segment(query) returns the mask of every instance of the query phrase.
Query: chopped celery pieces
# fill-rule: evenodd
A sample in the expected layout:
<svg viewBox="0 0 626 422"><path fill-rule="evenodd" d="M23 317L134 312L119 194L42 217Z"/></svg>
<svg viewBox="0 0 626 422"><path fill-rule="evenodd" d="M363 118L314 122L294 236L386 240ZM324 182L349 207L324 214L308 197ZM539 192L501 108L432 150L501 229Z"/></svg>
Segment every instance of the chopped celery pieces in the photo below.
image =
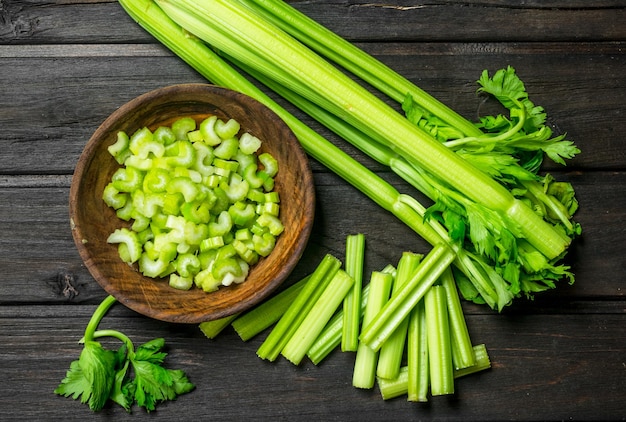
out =
<svg viewBox="0 0 626 422"><path fill-rule="evenodd" d="M121 166L113 175L103 192L102 198L107 205L115 210L119 218L128 222L132 226L117 228L107 239L109 243L117 244L121 259L128 264L136 263L143 275L155 278L169 278L169 285L175 289L188 290L195 286L209 292L224 286L245 281L251 265L272 252L277 238L285 229L279 217L280 204L278 192L273 190L273 179L278 171L278 163L270 153L257 154L262 141L245 131L238 137L241 127L235 119L224 121L213 115L198 123L190 117L181 117L169 126L160 126L154 132L145 127L130 135L119 131L115 143L107 149Z"/></svg>

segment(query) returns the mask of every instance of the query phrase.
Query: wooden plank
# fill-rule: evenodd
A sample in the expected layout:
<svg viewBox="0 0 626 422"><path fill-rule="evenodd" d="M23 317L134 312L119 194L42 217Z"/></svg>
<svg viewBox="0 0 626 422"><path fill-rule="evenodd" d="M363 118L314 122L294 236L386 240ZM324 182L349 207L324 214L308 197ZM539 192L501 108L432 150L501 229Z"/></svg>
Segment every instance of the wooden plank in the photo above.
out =
<svg viewBox="0 0 626 422"><path fill-rule="evenodd" d="M0 285L0 303L30 303L78 301L92 301L101 296L102 292L81 263L71 236L67 206L70 178L63 177L51 182L46 177L46 187L40 178L30 178L31 187L23 178L2 177L0 182L9 186L0 187L0 266L3 281ZM557 290L545 293L549 297L586 298L625 298L626 289L621 289L626 241L624 236L626 173L620 172L565 173L561 179L571 181L577 190L581 208L576 219L583 225L584 235L571 246L567 262L571 264L578 280L573 286L562 283ZM390 214L379 207L355 189L333 174L316 172L317 200L316 217L312 237L302 260L294 271L291 280L297 280L311 273L324 255L329 252L343 260L346 235L358 232L365 233L367 240L367 272L378 270L388 264L396 264L403 250L426 253L430 248L425 242ZM392 175L383 175L402 192L413 193L412 189Z"/></svg>
<svg viewBox="0 0 626 422"><path fill-rule="evenodd" d="M167 421L184 415L184 420L235 420L252 418L256 420L385 420L406 421L418 419L475 420L565 420L569 419L618 420L624 416L623 397L626 381L624 375L626 314L564 315L476 315L467 317L473 341L487 345L494 369L457 380L455 396L434 398L427 404L407 403L403 397L384 402L377 390L356 390L350 384L354 355L337 351L316 367L307 362L297 367L281 358L272 363L257 359L255 352L265 334L244 343L229 329L213 340L206 340L195 326L177 326L143 318L117 305L103 321L101 327L121 330L138 344L156 337L165 337L168 355L166 362L169 367L185 369L197 390L161 407L153 415L135 408L132 418L138 420L160 418ZM98 420L127 417L125 411L118 407L107 408L100 414L92 414L87 406L51 393L80 352L79 340L94 306L31 307L27 316L22 311L24 307L0 307L0 335L3 339L0 355L4 382L0 386L0 420ZM117 347L117 342L109 342L106 347Z"/></svg>
<svg viewBox="0 0 626 422"><path fill-rule="evenodd" d="M597 41L626 39L626 28L622 23L626 18L626 7L623 1L606 1L590 3L582 1L532 2L489 1L476 4L458 1L441 1L416 4L406 0L396 0L383 2L333 0L292 2L296 8L343 36L355 41L369 41L379 39L402 41L539 41L562 41L566 40ZM56 0L45 4L30 0L15 0L3 6L0 24L0 44L47 43L79 43L150 42L150 37L129 18L117 2L105 1Z"/></svg>
<svg viewBox="0 0 626 422"><path fill-rule="evenodd" d="M597 49L588 44L417 44L365 44L363 45L384 62L469 119L475 120L484 109L483 100L476 95L476 81L484 68L491 71L511 65L516 68L536 104L544 106L556 133L566 133L584 152L569 163L573 168L624 169L626 155L619 140L619 134L626 133L626 120L621 118L626 87L624 43L600 44ZM0 145L8 153L0 155L0 172L5 174L20 173L70 173L90 135L104 119L118 107L138 95L162 86L178 83L206 81L179 59L158 48L138 48L132 45L109 46L92 49L78 45L79 57L60 58L63 46L54 46L50 52L28 48L23 54L14 46L0 47L0 74L6 75L0 90L0 124L3 128Z"/></svg>

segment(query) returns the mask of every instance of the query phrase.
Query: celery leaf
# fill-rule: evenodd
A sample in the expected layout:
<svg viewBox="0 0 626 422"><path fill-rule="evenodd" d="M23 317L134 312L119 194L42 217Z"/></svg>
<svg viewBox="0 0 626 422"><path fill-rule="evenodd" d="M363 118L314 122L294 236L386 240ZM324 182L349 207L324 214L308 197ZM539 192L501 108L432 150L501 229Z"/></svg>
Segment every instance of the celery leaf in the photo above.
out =
<svg viewBox="0 0 626 422"><path fill-rule="evenodd" d="M79 359L72 362L69 370L59 386L55 389L55 393L67 397L71 396L74 400L80 398L82 403L88 403L89 407L94 411L98 411L102 409L107 402L113 384L115 369L115 356L114 352L104 349L98 342L92 341L86 341L80 355Z"/></svg>
<svg viewBox="0 0 626 422"><path fill-rule="evenodd" d="M188 380L182 371L167 369L161 366L167 354L161 351L164 345L164 339L156 339L138 347L133 357L131 357L131 364L135 375L128 387L131 394L138 405L145 408L147 412L155 410L157 404L162 401L173 400L179 395L190 391L195 387Z"/></svg>

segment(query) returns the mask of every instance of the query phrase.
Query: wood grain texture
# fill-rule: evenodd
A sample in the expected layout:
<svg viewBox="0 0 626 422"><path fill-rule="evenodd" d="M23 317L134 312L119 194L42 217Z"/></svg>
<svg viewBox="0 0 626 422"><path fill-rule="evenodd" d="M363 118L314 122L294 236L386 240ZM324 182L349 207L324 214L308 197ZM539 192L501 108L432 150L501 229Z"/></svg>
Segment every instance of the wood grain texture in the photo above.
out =
<svg viewBox="0 0 626 422"><path fill-rule="evenodd" d="M546 170L574 184L581 206L576 218L583 225L583 236L575 242L567 258L578 278L574 285L563 284L531 301L522 300L498 314L478 305L463 303L473 341L487 344L493 369L458 381L456 394L416 406L401 398L383 402L378 391L359 391L350 386L353 354L335 352L317 368L307 362L298 368L283 360L263 362L254 354L263 336L244 344L230 329L208 341L196 327L150 320L122 306L114 306L102 327L121 329L138 343L157 337L166 338L169 365L186 370L198 389L148 415L138 410L131 416L114 406L95 415L84 405L51 393L81 349L78 341L94 308L106 295L86 269L74 245L69 222L68 198L72 173L86 141L107 116L130 99L159 86L206 81L141 30L113 0L0 0L0 377L0 420L304 420L378 421L431 420L624 420L626 391L626 225L626 122L623 100L626 96L626 1L549 0L411 1L313 0L292 2L297 8L352 41L472 120L491 105L477 95L475 82L483 69L495 70L510 65L515 66L535 103L544 106L556 133L564 133L584 151L565 168L547 163ZM390 215L312 159L317 202L312 236L287 284L309 274L326 252L342 258L346 235L360 231L367 235L366 267L369 272L397 260L404 250L427 252L427 244ZM342 149L405 193L413 190L387 170L298 114Z"/></svg>

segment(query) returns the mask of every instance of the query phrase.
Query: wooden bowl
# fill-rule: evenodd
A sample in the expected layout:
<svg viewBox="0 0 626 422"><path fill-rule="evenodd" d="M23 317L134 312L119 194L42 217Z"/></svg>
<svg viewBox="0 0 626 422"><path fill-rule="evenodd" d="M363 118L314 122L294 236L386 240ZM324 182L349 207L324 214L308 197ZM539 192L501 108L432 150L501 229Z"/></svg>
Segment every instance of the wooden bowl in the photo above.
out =
<svg viewBox="0 0 626 422"><path fill-rule="evenodd" d="M301 257L311 231L314 216L315 198L313 179L308 160L297 139L285 123L268 108L252 98L237 92L206 84L184 84L167 87L146 93L122 106L106 119L89 140L77 164L71 185L69 209L72 234L80 255L91 274L104 290L126 306L146 316L160 320L179 323L196 323L217 319L243 311L262 301L284 281ZM118 131L124 131L130 135L144 126L153 130L162 125L169 125L179 117L190 116L199 121L213 114L224 119L233 118L239 122L242 128L264 141L260 152L269 151L279 162L279 172L275 179L275 189L280 195L280 217L286 229L279 237L271 254L250 268L249 276L243 283L221 288L209 294L194 286L190 291L175 290L168 285L167 279L154 279L143 276L135 266L131 267L120 259L116 245L107 243L107 238L115 229L130 225L117 217L114 210L107 206L102 199L103 190L119 165L107 151L107 147L115 142Z"/></svg>

